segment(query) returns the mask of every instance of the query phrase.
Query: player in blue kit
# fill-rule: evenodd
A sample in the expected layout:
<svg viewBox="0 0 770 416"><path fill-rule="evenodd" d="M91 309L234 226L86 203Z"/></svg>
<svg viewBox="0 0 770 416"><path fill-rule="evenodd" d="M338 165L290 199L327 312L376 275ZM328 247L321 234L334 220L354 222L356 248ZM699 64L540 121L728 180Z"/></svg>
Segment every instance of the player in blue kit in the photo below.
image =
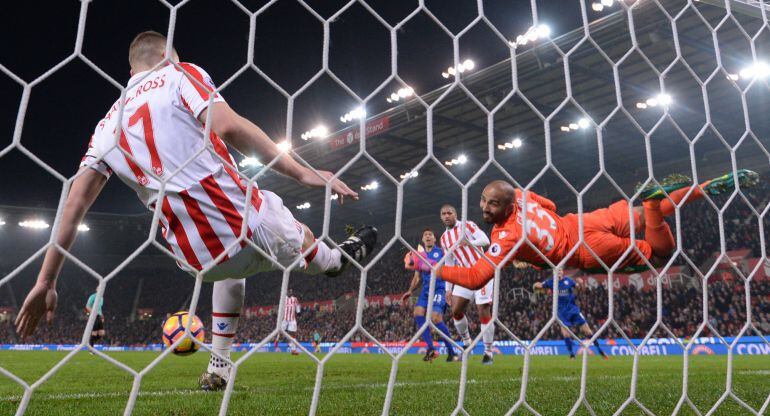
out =
<svg viewBox="0 0 770 416"><path fill-rule="evenodd" d="M429 288L431 275L430 271L426 272L415 271L408 291L403 294L401 299L403 305L408 305L413 292L422 283L422 289L418 300L414 308L414 320L418 329L424 325L426 321L425 315L428 305ZM448 338L450 337L448 328L443 321L443 317L447 303L445 282L439 278L436 278L433 300L432 322L446 336L444 340L448 353L447 362L457 361L457 357ZM429 263L434 264L441 260L444 254L440 247L435 246L436 239L432 229L424 229L422 239L424 251L418 254L411 254L414 256L418 255L428 260ZM433 338L429 327L422 334L423 341L427 344L427 350L423 360L431 362L439 356L433 345ZM406 261L407 269L413 270L414 260L413 262L408 254Z"/></svg>
<svg viewBox="0 0 770 416"><path fill-rule="evenodd" d="M593 337L593 333L575 301L575 296L574 291L577 284L574 280L569 277L564 277L563 270L559 269L556 271L558 278L558 319L567 327L579 327L580 331L587 338ZM576 357L573 351L573 341L568 331L563 327L560 328L568 351L572 360ZM553 289L553 279L548 279L542 282L538 282L534 284L535 291L541 291L545 289ZM604 359L608 359L608 357L601 348L597 341L594 345L597 351Z"/></svg>

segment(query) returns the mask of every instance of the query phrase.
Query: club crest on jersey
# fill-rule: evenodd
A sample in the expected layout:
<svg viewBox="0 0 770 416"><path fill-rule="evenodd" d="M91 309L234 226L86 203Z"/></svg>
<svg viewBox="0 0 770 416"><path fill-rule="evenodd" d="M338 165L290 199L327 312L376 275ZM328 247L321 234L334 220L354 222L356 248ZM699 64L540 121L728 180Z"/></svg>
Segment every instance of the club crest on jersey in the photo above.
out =
<svg viewBox="0 0 770 416"><path fill-rule="evenodd" d="M500 255L502 251L502 250L499 244L497 243L493 243L489 248L489 252L491 255L496 257Z"/></svg>
<svg viewBox="0 0 770 416"><path fill-rule="evenodd" d="M217 324L218 329L221 330L225 330L223 329L227 328L228 324L223 322L221 322Z"/></svg>
<svg viewBox="0 0 770 416"><path fill-rule="evenodd" d="M499 235L499 238L504 238L509 234L505 231L500 231L498 235Z"/></svg>
<svg viewBox="0 0 770 416"><path fill-rule="evenodd" d="M432 255L433 258L437 258L439 257L439 253L435 252Z"/></svg>

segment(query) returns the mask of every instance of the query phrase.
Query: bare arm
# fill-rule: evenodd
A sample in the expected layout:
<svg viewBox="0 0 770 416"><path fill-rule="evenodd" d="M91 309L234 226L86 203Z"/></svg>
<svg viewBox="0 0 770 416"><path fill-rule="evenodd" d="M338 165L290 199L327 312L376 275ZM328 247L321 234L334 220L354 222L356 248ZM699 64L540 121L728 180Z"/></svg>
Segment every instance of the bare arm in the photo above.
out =
<svg viewBox="0 0 770 416"><path fill-rule="evenodd" d="M63 266L64 256L56 247L50 246L47 251L35 285L30 291L15 321L17 332L23 337L30 335L35 329L41 317L45 314L48 321L52 320L57 301L56 286L58 276ZM75 241L78 226L82 221L85 215L102 190L107 181L107 177L90 168L82 168L87 170L76 178L71 187L63 208L55 242L65 250L69 250Z"/></svg>
<svg viewBox="0 0 770 416"><path fill-rule="evenodd" d="M419 285L421 279L419 271L415 271L408 290L402 295L401 299L404 306L411 296L414 291Z"/></svg>
<svg viewBox="0 0 770 416"><path fill-rule="evenodd" d="M206 109L202 111L198 117L201 122L205 123L210 110L211 113L211 125L214 132L243 154L258 154L262 160L271 161L283 153L261 128L238 114L226 102L216 102ZM307 186L324 187L325 181L333 176L330 172L318 171L318 174L294 160L290 155L285 154L271 167L276 171L290 177ZM342 200L346 195L358 200L358 194L349 188L346 184L339 180L333 180L332 185L332 191L339 194Z"/></svg>

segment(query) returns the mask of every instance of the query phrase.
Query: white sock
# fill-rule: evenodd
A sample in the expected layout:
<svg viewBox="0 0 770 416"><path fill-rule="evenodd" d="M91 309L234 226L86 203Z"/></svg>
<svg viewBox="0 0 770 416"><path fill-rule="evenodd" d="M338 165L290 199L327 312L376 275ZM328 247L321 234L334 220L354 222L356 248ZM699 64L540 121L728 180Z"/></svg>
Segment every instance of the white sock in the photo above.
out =
<svg viewBox="0 0 770 416"><path fill-rule="evenodd" d="M243 306L245 294L245 279L226 279L214 283L212 299L212 351L225 358L229 359L232 345L237 328L241 310ZM209 363L207 371L219 375L227 380L229 376L230 364L212 354Z"/></svg>
<svg viewBox="0 0 770 416"><path fill-rule="evenodd" d="M287 340L289 343L289 348L291 352L295 352L297 351L297 347L295 343L288 339ZM290 335L296 339L296 333L291 333Z"/></svg>
<svg viewBox="0 0 770 416"><path fill-rule="evenodd" d="M472 341L468 327L469 327L467 318L464 314L461 320L453 319L454 325L463 342L464 346L468 346Z"/></svg>
<svg viewBox="0 0 770 416"><path fill-rule="evenodd" d="M313 274L317 274L332 270L338 270L341 266L341 254L339 250L330 248L325 242L319 241L314 250L309 253L305 258L307 266L304 273Z"/></svg>
<svg viewBox="0 0 770 416"><path fill-rule="evenodd" d="M481 324L482 338L484 345L485 349L485 353L492 353L492 349L494 340L494 324L490 319L490 322Z"/></svg>

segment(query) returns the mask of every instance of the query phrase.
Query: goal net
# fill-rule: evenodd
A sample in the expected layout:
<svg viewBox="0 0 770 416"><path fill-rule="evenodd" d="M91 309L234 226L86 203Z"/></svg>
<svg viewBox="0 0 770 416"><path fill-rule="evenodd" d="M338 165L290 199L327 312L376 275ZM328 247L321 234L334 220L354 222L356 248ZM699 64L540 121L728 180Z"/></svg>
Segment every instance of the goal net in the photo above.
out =
<svg viewBox="0 0 770 416"><path fill-rule="evenodd" d="M471 376L471 362L484 344L478 329L470 347L446 337L430 319L401 340L394 319L404 318L411 325L411 315L372 312L371 304L397 302L388 283L402 269L404 252L419 250L417 237L426 226L438 224L438 211L444 203L455 203L460 221L482 222L477 200L489 181L499 178L552 199L561 213L587 213L619 200L640 206L639 185L657 185L671 173L684 173L696 183L748 169L768 175L770 124L767 120L770 34L765 3L752 0L616 0L494 3L480 0L456 6L461 20L446 3L419 0L403 14L365 0L355 0L332 7L298 0L293 10L318 27L319 63L302 81L290 86L278 79L284 63L259 61L254 52L281 45L261 45L260 23L282 2L231 2L249 23L245 59L215 90L225 96L254 79L280 101L282 154L272 161L239 160L249 196L259 188L274 191L288 202L298 220L308 224L320 242L342 241L344 227L375 223L381 232L378 251L344 275L356 291L346 298L314 305L313 314L328 306L337 312L323 316L345 323L319 354L283 327L287 292L298 285L324 285L295 273L304 264L302 255L286 268L273 259L281 277L271 290L279 296L268 328L232 358L233 373L221 400L220 414L226 414L243 379L238 371L280 339L295 345L314 367L308 414L320 413L330 361L352 349L376 351L389 360L381 414L399 413L396 401L405 363L420 348L424 331L438 332L437 341L448 339L461 356L450 414L469 414L468 389L486 375ZM639 392L645 373L645 357L666 348L681 357L675 404L667 413L700 415L737 411L758 415L768 412L770 392L760 386L747 400L735 386L734 360L753 349L768 354L770 318L765 232L769 188L761 183L755 192L729 183L719 196L706 195L696 209L679 202L669 222L676 241L675 251L663 267L629 273L621 268L622 260L640 254L633 243L644 236L634 232L622 259L588 272L565 267L578 245L561 264L549 261L542 252L540 267L514 262L514 268L496 267L492 316L499 352L522 356L517 372L497 376L517 383L503 396L483 400L505 402L505 414L549 414L549 401L568 401L568 414L656 414ZM123 103L127 88L82 52L92 2L81 0L73 53L40 75L28 80L0 62L0 71L22 89L11 140L0 151L0 171L11 153L19 153L37 168L61 182L61 195L47 244L26 258L0 260L0 290L31 269L55 243L64 202L76 175L55 169L22 138L35 89L72 62L79 61L119 91ZM145 378L172 353L168 348L140 368L123 363L120 356L88 347L97 314L91 314L75 347L42 375L22 377L0 360L0 374L23 389L15 414L26 414L38 391L71 363L76 354L88 350L132 377L124 413L139 413ZM158 251L157 262L188 264L165 246L157 227L161 206L142 220L152 224L141 245L104 274L82 257L63 250L69 265L98 282L94 308L99 308L107 292L121 288L111 282L148 249ZM558 285L555 270L566 270L584 284L591 301L591 336L563 324L558 313L559 291L545 295L534 292L533 283L550 279ZM340 208L328 182L323 192L302 189L270 172L273 165L289 155L312 169L330 170L361 193L360 209L353 203ZM562 338L574 339L578 372L553 379L576 384L576 395L560 395L559 384L533 392L539 355L562 353ZM718 373L722 384L716 399L704 404L692 374L692 356L717 352L727 356ZM361 52L371 40L335 38L335 29L358 20L378 29L377 54ZM618 404L601 403L601 394L589 393L593 380L627 377L629 385ZM167 51L182 45L177 34L185 21L180 16L195 2L159 2L168 9ZM627 374L606 374L592 356L596 343L614 355L628 356ZM380 78L334 62L344 52L380 61ZM214 263L202 267L183 306L194 315L210 291L202 278ZM435 65L433 48L449 53L437 74L444 83L425 89L412 82ZM346 104L336 128L315 126L316 115L339 99ZM528 230L508 258L513 261L523 249L535 249L530 213L524 215L522 227ZM469 46L484 48L493 59L474 61ZM256 276L247 280L248 291L270 284ZM176 171L159 178L148 165L139 168L165 184ZM240 241L267 258L271 256L242 235ZM332 90L329 100L306 100L306 96ZM228 164L209 139L205 150ZM428 300L438 292L435 273L431 275ZM549 3L563 3L566 16L559 20L559 8ZM210 345L197 340L203 354L210 353ZM426 317L436 312L428 301ZM767 378L767 372L742 377ZM124 117L122 104L115 117Z"/></svg>

